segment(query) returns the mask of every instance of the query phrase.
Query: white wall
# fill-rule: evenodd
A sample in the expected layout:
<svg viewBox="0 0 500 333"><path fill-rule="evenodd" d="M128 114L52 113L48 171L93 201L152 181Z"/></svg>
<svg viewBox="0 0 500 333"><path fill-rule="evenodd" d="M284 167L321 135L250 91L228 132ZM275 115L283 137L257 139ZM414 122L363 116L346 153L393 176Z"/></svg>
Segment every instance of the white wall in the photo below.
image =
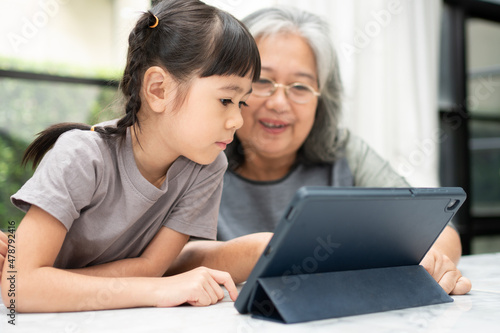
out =
<svg viewBox="0 0 500 333"><path fill-rule="evenodd" d="M345 92L343 116L343 124L367 141L376 151L390 162L394 169L404 176L415 186L438 186L438 146L440 138L437 107L439 35L441 0L275 0L271 1L259 0L250 1L236 0L206 0L206 2L224 8L240 18L257 9L277 4L290 5L312 12L324 18L329 22L334 44L337 50Z"/></svg>
<svg viewBox="0 0 500 333"><path fill-rule="evenodd" d="M149 7L149 0L5 0L0 0L0 56L4 56L28 61L43 62L76 64L82 67L119 67L123 67L128 34L139 13Z"/></svg>

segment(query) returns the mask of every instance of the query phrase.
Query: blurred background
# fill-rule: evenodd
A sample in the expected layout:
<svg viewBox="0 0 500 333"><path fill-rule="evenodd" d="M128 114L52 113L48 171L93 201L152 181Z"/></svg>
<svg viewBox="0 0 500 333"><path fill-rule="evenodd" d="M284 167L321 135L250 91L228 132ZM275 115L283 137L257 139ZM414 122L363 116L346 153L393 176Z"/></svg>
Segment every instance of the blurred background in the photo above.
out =
<svg viewBox="0 0 500 333"><path fill-rule="evenodd" d="M210 4L230 12L239 19L257 9L280 4L292 5L320 15L330 23L332 40L336 46L345 90L342 124L363 138L401 174L417 187L462 186L468 194L468 199L456 219L466 253L500 252L500 0L287 0L205 0ZM116 106L118 84L125 62L128 35L138 16L156 1L149 0L0 0L0 229L6 229L9 221L19 223L23 215L10 204L9 197L30 177L32 170L20 167L21 154L37 133L52 124L67 121L92 124L119 116L119 110Z"/></svg>

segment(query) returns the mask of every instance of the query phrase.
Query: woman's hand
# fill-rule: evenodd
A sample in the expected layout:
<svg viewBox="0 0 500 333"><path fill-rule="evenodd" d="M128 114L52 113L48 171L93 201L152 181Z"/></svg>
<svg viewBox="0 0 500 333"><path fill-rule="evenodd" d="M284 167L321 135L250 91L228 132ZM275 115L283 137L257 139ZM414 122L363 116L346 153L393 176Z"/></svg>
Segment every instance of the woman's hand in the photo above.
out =
<svg viewBox="0 0 500 333"><path fill-rule="evenodd" d="M8 237L1 231L0 232L0 279L1 279L3 267L5 260L6 256L7 258L8 241Z"/></svg>
<svg viewBox="0 0 500 333"><path fill-rule="evenodd" d="M161 289L157 290L156 295L158 298L157 307L171 307L187 303L194 306L207 306L216 303L224 298L224 292L220 285L224 285L233 301L236 300L238 293L235 285L229 273L211 269L204 267L199 267L188 272L162 279L164 283Z"/></svg>
<svg viewBox="0 0 500 333"><path fill-rule="evenodd" d="M461 273L457 268L455 264L448 256L436 249L432 247L420 263L448 294L460 295L465 294L471 290L471 281L465 277L463 277Z"/></svg>

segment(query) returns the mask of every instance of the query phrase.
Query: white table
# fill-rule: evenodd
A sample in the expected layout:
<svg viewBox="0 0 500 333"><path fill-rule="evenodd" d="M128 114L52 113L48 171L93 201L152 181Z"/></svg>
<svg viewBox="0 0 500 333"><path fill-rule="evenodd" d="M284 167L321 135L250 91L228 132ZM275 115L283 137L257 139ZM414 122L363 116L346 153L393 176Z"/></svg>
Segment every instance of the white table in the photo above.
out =
<svg viewBox="0 0 500 333"><path fill-rule="evenodd" d="M480 255L464 256L459 266L463 274L471 279L473 284L472 291L466 296L453 296L455 302L379 313L287 325L253 318L248 315L240 315L235 309L232 302L227 295L223 301L213 306L200 308L188 306L182 306L174 308L136 308L132 309L70 313L30 314L16 314L16 326L9 325L6 306L0 305L0 332L35 332L39 333L106 332L238 332L244 333L259 332L399 332L500 332L500 253Z"/></svg>

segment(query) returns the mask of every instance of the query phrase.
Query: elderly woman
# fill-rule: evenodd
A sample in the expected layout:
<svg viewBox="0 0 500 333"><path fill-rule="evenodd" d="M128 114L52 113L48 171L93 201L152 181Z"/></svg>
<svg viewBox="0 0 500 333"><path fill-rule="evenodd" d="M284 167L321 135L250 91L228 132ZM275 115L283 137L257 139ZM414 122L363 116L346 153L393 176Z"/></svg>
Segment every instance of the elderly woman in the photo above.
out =
<svg viewBox="0 0 500 333"><path fill-rule="evenodd" d="M243 20L257 42L261 57L262 67L260 80L253 84L253 92L242 111L244 124L236 133L235 139L226 151L230 164L224 178L224 185L219 215L218 238L222 240L241 239L236 237L264 231L273 231L296 190L304 185L380 187L409 187L408 183L391 169L388 163L382 159L362 141L347 131L338 128L338 120L340 115L342 90L336 56L328 33L328 25L315 15L294 8L278 7L259 10ZM458 234L451 225L446 228L421 263L448 293L463 294L470 290L471 284L456 267L461 254L461 246Z"/></svg>
<svg viewBox="0 0 500 333"><path fill-rule="evenodd" d="M408 187L408 183L401 177L363 141L337 126L341 108L341 96L342 90L336 58L328 33L328 25L317 16L293 8L278 7L259 10L243 20L256 40L261 57L262 68L260 80L253 84L253 92L242 111L244 124L236 133L235 139L226 150L229 166L224 178L224 185L219 216L218 237L223 242L210 242L204 241L190 242L184 249L180 258L168 274L174 273L202 265L230 272L235 282L244 282L269 240L285 208L298 188L308 185L331 186ZM461 274L456 266L461 254L460 237L451 225L447 226L421 263L447 293L464 294L471 290L471 282Z"/></svg>
<svg viewBox="0 0 500 333"><path fill-rule="evenodd" d="M255 39L261 56L262 68L260 80L253 85L253 92L242 112L244 124L236 133L235 140L226 151L229 162L229 168L225 175L221 206L219 214L218 238L224 240L262 231L273 231L283 212L297 189L306 185L350 186L377 187L406 187L410 185L361 140L348 132L337 127L341 106L341 96L342 90L336 57L329 37L327 24L317 16L296 9L283 7L258 10L243 20ZM447 293L464 294L470 290L471 284L456 267L461 254L460 238L452 226L447 226L421 263Z"/></svg>
<svg viewBox="0 0 500 333"><path fill-rule="evenodd" d="M225 240L252 233L264 231L273 231L296 190L305 185L332 186L389 187L409 187L408 183L391 169L388 163L383 160L362 141L345 130L338 129L338 120L340 115L342 90L336 56L329 36L327 24L316 16L293 8L281 7L257 11L243 20L257 41L263 65L260 80L253 84L253 92L242 111L244 125L237 131L234 141L226 150L230 166L224 177L224 186L218 226L218 239Z"/></svg>

